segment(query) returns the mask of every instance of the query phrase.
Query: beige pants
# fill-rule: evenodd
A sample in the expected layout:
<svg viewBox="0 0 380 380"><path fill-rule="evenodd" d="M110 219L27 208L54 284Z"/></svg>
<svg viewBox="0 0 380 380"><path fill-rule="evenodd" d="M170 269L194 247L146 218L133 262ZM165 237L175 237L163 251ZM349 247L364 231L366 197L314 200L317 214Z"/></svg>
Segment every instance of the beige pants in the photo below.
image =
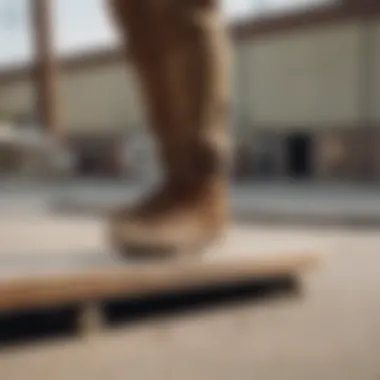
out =
<svg viewBox="0 0 380 380"><path fill-rule="evenodd" d="M158 140L164 165L172 179L192 180L193 177L205 176L225 168L230 146L226 128L229 109L229 45L222 15L217 0L110 0L113 14L125 42L129 57L135 65L153 134Z"/></svg>

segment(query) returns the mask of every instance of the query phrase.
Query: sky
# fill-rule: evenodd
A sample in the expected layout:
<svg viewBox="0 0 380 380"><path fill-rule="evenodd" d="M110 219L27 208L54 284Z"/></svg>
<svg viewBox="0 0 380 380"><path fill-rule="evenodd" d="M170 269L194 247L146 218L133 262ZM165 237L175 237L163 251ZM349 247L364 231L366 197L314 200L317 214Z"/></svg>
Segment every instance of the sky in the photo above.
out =
<svg viewBox="0 0 380 380"><path fill-rule="evenodd" d="M58 54L68 54L108 46L117 43L117 37L109 20L105 8L106 0L51 0L53 4L52 10L53 24L55 28L54 35L55 49ZM29 15L32 0L0 0L0 66L7 66L31 60L33 56L33 46L31 32L31 21ZM324 3L332 0L221 0L227 18L239 18L250 17L265 12L281 11L296 7L310 6L314 3Z"/></svg>

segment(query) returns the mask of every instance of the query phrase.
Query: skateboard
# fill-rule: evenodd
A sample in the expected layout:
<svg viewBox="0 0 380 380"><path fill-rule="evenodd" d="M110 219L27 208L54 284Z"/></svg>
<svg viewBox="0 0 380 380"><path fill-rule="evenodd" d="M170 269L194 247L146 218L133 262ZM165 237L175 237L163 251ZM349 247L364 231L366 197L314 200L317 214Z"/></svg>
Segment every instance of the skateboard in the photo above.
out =
<svg viewBox="0 0 380 380"><path fill-rule="evenodd" d="M231 286L248 281L287 278L297 278L311 270L318 268L324 261L320 251L310 241L297 243L293 240L259 241L247 231L243 233L232 230L227 236L201 255L180 260L168 260L141 262L123 259L114 254L101 249L97 252L80 252L70 251L65 254L39 255L30 253L23 255L0 254L0 314L14 314L35 310L53 309L73 305L82 305L80 320L82 331L93 331L101 319L98 306L108 300L120 298L132 298L156 295L173 292L179 293L219 286Z"/></svg>

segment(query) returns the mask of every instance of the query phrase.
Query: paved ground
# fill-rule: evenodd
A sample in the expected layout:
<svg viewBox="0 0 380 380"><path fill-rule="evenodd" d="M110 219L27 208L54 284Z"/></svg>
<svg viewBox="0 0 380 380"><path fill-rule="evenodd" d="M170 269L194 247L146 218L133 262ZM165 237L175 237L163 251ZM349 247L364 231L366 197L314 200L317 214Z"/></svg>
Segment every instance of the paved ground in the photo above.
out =
<svg viewBox="0 0 380 380"><path fill-rule="evenodd" d="M344 224L373 225L380 226L380 186L328 185L297 184L287 183L255 183L253 184L242 184L233 186L231 190L231 204L236 216L240 218L246 218L252 221L276 221L327 222ZM84 212L101 213L121 203L131 201L144 191L144 187L131 183L124 182L84 181L69 181L61 184L36 184L26 183L22 186L18 183L0 183L0 206L2 210L7 210L11 213L29 210L34 213L38 210L46 210L52 207L80 214Z"/></svg>
<svg viewBox="0 0 380 380"><path fill-rule="evenodd" d="M0 352L0 376L8 380L69 379L73 380L164 379L216 379L248 379L272 380L279 379L304 380L315 379L376 380L380 378L380 296L379 257L380 230L349 231L342 228L297 228L248 226L253 236L275 241L281 236L290 239L303 239L330 247L334 252L324 269L305 278L305 293L298 298L259 302L252 300L236 305L149 320L123 327L90 339L47 344L36 347L17 348ZM101 225L94 219L55 219L31 215L13 215L12 220L0 218L0 251L6 248L19 252L56 249L63 252L73 245L67 237L75 230L84 248L91 249L98 239Z"/></svg>
<svg viewBox="0 0 380 380"><path fill-rule="evenodd" d="M99 268L113 268L120 263L115 253L111 251L106 238L106 226L103 220L89 217L61 217L37 214L38 215L14 216L9 220L5 218L0 218L0 280L4 277L19 275L21 273L36 273L43 274L79 271L89 271ZM311 258L318 254L322 254L333 251L328 241L322 241L314 233L306 231L302 234L291 230L278 232L274 241L272 232L263 228L252 228L251 226L234 224L220 242L208 250L204 257L203 263L208 264L214 262L226 262L253 257L258 260L265 258L273 260L277 257L289 256L310 255Z"/></svg>

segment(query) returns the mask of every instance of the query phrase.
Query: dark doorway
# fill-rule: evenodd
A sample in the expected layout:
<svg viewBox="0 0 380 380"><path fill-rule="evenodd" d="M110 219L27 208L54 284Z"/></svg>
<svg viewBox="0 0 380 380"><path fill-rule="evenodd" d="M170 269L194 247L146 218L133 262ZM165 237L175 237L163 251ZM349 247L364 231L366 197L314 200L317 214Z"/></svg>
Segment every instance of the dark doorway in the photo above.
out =
<svg viewBox="0 0 380 380"><path fill-rule="evenodd" d="M98 178L103 177L113 177L117 175L119 171L119 166L116 158L115 158L117 146L113 140L103 138L103 140L99 139L78 140L73 144L76 152L76 173L81 176Z"/></svg>
<svg viewBox="0 0 380 380"><path fill-rule="evenodd" d="M288 175L293 178L300 179L305 179L310 177L312 173L312 140L310 136L306 134L298 133L300 134L294 134L288 137L286 141L287 163Z"/></svg>

